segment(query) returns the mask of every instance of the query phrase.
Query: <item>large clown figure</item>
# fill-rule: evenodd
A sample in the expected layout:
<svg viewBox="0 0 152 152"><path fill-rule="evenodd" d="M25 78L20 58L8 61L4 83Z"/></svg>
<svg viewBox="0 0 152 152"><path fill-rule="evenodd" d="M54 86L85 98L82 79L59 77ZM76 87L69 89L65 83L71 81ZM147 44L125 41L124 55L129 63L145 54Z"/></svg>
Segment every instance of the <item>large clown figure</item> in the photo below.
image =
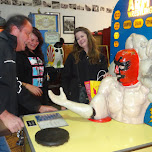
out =
<svg viewBox="0 0 152 152"><path fill-rule="evenodd" d="M99 87L97 95L94 97L89 105L84 104L80 103L76 103L68 100L67 99L61 87L60 90L60 95L58 96L54 95L51 90L50 92L49 90L49 95L53 102L60 105L65 107L82 116L82 117L89 118L100 119L105 118L109 116L114 119L121 122L133 124L140 124L144 122L144 118L146 110L148 107L150 103L147 98L147 94L149 93L149 89L144 86L138 81L139 65L139 58L137 52L133 49L125 49L118 52L117 53L115 57L114 64L115 62L115 72L117 77L113 77L109 76L103 79Z"/></svg>

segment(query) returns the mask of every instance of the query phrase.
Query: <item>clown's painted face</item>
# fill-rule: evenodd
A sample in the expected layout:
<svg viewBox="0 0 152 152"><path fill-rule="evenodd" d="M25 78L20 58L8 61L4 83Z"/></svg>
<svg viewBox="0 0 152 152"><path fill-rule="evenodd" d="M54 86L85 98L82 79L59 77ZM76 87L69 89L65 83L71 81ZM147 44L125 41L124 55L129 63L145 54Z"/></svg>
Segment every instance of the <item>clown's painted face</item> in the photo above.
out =
<svg viewBox="0 0 152 152"><path fill-rule="evenodd" d="M133 49L126 49L122 50L118 52L117 53L115 57L114 64L115 62L115 72L117 76L117 80L121 83L122 83L123 86L128 86L136 84L138 81L137 77L138 79L139 65L139 58L137 52Z"/></svg>

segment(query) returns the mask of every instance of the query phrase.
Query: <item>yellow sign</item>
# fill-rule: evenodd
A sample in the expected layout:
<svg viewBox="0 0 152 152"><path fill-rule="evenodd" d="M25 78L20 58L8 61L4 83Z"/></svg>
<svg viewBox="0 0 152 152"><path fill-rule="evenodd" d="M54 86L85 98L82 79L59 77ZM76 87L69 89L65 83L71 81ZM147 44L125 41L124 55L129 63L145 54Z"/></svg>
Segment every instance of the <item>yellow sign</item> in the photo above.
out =
<svg viewBox="0 0 152 152"><path fill-rule="evenodd" d="M123 27L125 29L130 29L132 25L132 24L131 20L126 20L125 22L124 20Z"/></svg>
<svg viewBox="0 0 152 152"><path fill-rule="evenodd" d="M128 17L132 17L145 15L148 14L152 14L152 6L150 6L150 0L129 0L128 10L127 14L128 12Z"/></svg>
<svg viewBox="0 0 152 152"><path fill-rule="evenodd" d="M150 115L151 120L148 122L152 122L152 112L152 108L150 109L151 117Z"/></svg>
<svg viewBox="0 0 152 152"><path fill-rule="evenodd" d="M148 27L152 27L152 17L148 17L145 22L146 26Z"/></svg>
<svg viewBox="0 0 152 152"><path fill-rule="evenodd" d="M114 47L118 47L119 46L119 42L118 41L114 41Z"/></svg>
<svg viewBox="0 0 152 152"><path fill-rule="evenodd" d="M119 32L115 32L114 35L114 39L118 39L119 37Z"/></svg>
<svg viewBox="0 0 152 152"><path fill-rule="evenodd" d="M120 28L120 23L118 22L117 21L114 25L114 29L117 30Z"/></svg>
<svg viewBox="0 0 152 152"><path fill-rule="evenodd" d="M117 10L114 14L114 19L117 20L120 18L121 14L119 10Z"/></svg>
<svg viewBox="0 0 152 152"><path fill-rule="evenodd" d="M141 28L142 27L144 22L142 18L138 19L135 19L133 24L135 28Z"/></svg>

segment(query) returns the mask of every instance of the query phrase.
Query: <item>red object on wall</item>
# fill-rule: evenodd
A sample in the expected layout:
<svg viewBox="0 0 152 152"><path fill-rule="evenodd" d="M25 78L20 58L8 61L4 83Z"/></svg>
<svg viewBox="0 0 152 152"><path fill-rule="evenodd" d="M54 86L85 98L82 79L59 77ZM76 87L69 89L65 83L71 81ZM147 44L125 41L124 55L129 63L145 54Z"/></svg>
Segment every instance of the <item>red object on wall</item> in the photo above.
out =
<svg viewBox="0 0 152 152"><path fill-rule="evenodd" d="M102 32L92 32L92 35L102 35Z"/></svg>
<svg viewBox="0 0 152 152"><path fill-rule="evenodd" d="M0 28L0 32L2 32L4 30Z"/></svg>

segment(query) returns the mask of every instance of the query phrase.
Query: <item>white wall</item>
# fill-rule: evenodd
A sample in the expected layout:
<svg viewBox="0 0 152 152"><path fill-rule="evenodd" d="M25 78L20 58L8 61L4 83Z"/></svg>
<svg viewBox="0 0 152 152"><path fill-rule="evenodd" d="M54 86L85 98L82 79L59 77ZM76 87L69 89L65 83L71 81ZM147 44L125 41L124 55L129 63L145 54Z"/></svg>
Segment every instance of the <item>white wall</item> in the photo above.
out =
<svg viewBox="0 0 152 152"><path fill-rule="evenodd" d="M83 11L79 10L65 9L54 9L43 7L24 6L16 6L10 5L0 4L1 17L5 18L6 19L11 15L21 13L19 14L29 15L30 12L35 13L39 12L38 11L38 8L40 8L41 13L48 12L56 12L60 13L61 29L61 37L63 37L65 41L65 43L73 43L73 34L63 34L63 27L62 20L63 20L62 16L75 16L75 23L76 27L81 26L87 27L91 32L101 30L110 26L111 26L111 21L112 13L108 13L105 11L94 12L90 11L90 12L85 10ZM57 0L61 3L69 4L73 4L90 5L88 6L97 5L102 6L106 8L111 8L112 10L118 1L119 0L78 0Z"/></svg>

